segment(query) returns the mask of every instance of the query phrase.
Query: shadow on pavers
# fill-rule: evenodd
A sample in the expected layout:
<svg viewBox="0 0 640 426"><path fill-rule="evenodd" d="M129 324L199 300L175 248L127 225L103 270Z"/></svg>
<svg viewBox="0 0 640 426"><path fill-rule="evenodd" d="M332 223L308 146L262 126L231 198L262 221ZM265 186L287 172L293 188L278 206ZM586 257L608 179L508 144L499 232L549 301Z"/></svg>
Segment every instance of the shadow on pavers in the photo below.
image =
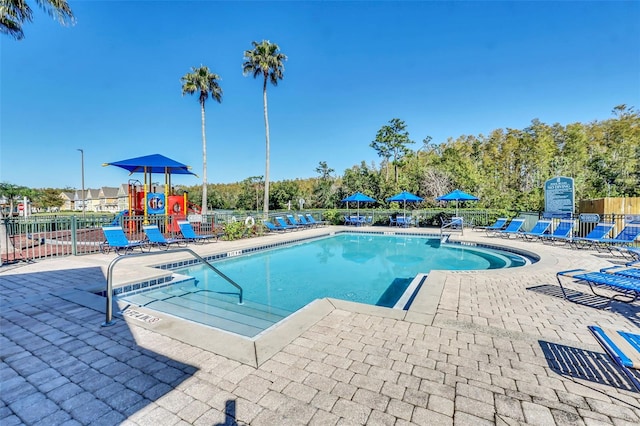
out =
<svg viewBox="0 0 640 426"><path fill-rule="evenodd" d="M196 372L197 368L137 345L128 324L122 320L109 327L102 327L104 313L56 295L78 288L98 285L105 280L101 269L96 267L0 276L0 290L3 300L0 318L2 329L2 340L0 346L2 392L0 397L8 409L0 417L0 422L28 424L36 423L57 424L72 420L85 424L96 422L104 424L118 424L146 406L166 395Z"/></svg>
<svg viewBox="0 0 640 426"><path fill-rule="evenodd" d="M634 386L623 371L609 359L609 357L605 354L540 340L538 342L552 371L563 376L579 379L614 387L619 389L638 393Z"/></svg>
<svg viewBox="0 0 640 426"><path fill-rule="evenodd" d="M527 289L541 294L567 300L567 302L571 302L595 309L606 310L620 315L632 323L636 327L640 327L640 307L637 302L631 303L626 303L618 301L614 301L608 298L588 293L584 293L571 289L565 288L567 295L567 299L565 299L563 294L559 286L550 284L542 284L537 286L529 287Z"/></svg>

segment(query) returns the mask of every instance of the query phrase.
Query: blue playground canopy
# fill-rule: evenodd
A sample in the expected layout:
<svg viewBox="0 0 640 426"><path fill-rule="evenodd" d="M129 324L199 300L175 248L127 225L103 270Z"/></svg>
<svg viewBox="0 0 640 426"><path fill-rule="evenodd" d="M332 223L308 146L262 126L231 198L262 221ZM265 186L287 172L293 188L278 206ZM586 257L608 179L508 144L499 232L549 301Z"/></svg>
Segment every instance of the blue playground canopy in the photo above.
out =
<svg viewBox="0 0 640 426"><path fill-rule="evenodd" d="M155 174L159 173L166 174L189 174L197 176L196 174L190 171L190 166L183 164L159 154L151 154L153 155L144 156L103 164L104 167L110 165L122 168L128 171L132 174L137 172L142 173L150 173Z"/></svg>

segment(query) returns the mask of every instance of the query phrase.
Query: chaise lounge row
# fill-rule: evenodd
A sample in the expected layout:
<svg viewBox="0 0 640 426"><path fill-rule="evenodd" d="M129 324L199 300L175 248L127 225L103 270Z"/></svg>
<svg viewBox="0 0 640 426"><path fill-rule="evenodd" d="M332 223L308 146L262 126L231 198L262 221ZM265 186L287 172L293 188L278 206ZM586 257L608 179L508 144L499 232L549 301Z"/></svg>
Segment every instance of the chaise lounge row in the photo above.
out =
<svg viewBox="0 0 640 426"><path fill-rule="evenodd" d="M324 225L324 222L318 221L309 213L305 214L298 214L296 219L293 214L286 215L286 220L280 216L274 217L275 223L267 220L263 222L264 226L271 232L285 232L294 230L305 229Z"/></svg>
<svg viewBox="0 0 640 426"><path fill-rule="evenodd" d="M574 248L585 248L606 249L610 251L619 251L623 253L635 250L629 246L635 242L640 235L640 223L630 221L614 238L606 238L614 228L615 224L610 222L600 222L584 237L574 237L573 230L575 223L574 219L562 219L551 233L552 221L548 219L539 219L530 232L523 232L521 229L524 224L525 218L515 218L507 225L507 218L499 218L493 225L484 228L488 236L498 236L506 238L518 237L531 241L535 240L554 243L558 242L568 244Z"/></svg>
<svg viewBox="0 0 640 426"><path fill-rule="evenodd" d="M105 236L105 241L101 245L101 251L106 252L113 250L117 254L126 254L140 248L140 252L149 251L153 246L166 251L173 245L180 247L185 247L189 242L200 243L211 241L219 237L215 234L208 234L204 235L196 233L191 224L187 221L177 221L182 237L168 238L164 236L157 225L142 225L145 236L144 240L138 240L130 241L121 226L105 226L102 228Z"/></svg>

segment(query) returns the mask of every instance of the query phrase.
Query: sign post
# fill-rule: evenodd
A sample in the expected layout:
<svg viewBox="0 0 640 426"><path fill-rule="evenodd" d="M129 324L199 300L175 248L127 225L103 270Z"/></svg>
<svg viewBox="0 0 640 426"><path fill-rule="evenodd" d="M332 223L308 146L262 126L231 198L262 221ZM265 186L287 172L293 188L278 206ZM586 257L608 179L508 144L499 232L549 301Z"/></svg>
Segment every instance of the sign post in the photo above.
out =
<svg viewBox="0 0 640 426"><path fill-rule="evenodd" d="M563 215L571 215L574 213L575 203L575 193L574 178L559 176L550 179L546 181L544 186L545 200L545 212L552 213L559 213Z"/></svg>

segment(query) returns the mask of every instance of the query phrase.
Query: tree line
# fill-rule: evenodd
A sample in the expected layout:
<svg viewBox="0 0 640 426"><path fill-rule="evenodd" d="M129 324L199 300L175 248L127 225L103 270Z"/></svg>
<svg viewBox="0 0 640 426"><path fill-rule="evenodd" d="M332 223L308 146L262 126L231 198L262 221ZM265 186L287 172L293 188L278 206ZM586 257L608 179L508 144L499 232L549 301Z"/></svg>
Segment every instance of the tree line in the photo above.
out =
<svg viewBox="0 0 640 426"><path fill-rule="evenodd" d="M640 197L640 113L632 107L620 105L613 109L612 118L588 123L546 124L534 118L525 129L495 129L487 135L463 135L435 145L427 135L416 148L403 120L395 118L381 128L369 144L380 155L380 163L368 164L364 161L337 174L327 161L320 161L315 170L317 177L273 182L270 191L270 209L299 208L298 200L305 199L304 208L328 209L342 206L340 200L357 191L382 201L404 189L425 198L424 206L436 206L435 198L457 188L478 196L480 200L474 206L515 211L542 211L544 207L544 182L555 176L567 176L575 179L576 200L609 197ZM254 176L237 183L209 185L208 205L213 209L263 210L261 198L264 183L261 176ZM201 192L197 187L180 187L178 191L188 191L191 202L202 203Z"/></svg>
<svg viewBox="0 0 640 426"><path fill-rule="evenodd" d="M609 197L640 197L640 113L632 107L621 105L615 107L609 119L587 123L547 124L535 119L524 129L495 129L487 135L462 135L434 145L429 137L424 137L418 146L410 137L407 123L396 118L383 125L369 144L380 156L380 162L368 164L363 161L338 174L326 160L319 161L314 177L272 182L269 192L269 210L300 209L300 199L304 200L303 209L326 209L342 207L342 199L359 190L381 202L377 206L388 207L385 199L403 190L412 192L424 198L423 207L436 206L435 198L458 187L481 198L473 206L511 211L542 211L544 207L543 183L553 176L567 176L575 179L576 200ZM240 182L225 184L207 184L207 204L212 209L264 211L264 176L251 176ZM26 196L41 208L61 206L60 192L71 189L34 189L6 182L0 184L0 195L16 201ZM176 186L176 193L188 192L189 202L202 205L202 186Z"/></svg>

